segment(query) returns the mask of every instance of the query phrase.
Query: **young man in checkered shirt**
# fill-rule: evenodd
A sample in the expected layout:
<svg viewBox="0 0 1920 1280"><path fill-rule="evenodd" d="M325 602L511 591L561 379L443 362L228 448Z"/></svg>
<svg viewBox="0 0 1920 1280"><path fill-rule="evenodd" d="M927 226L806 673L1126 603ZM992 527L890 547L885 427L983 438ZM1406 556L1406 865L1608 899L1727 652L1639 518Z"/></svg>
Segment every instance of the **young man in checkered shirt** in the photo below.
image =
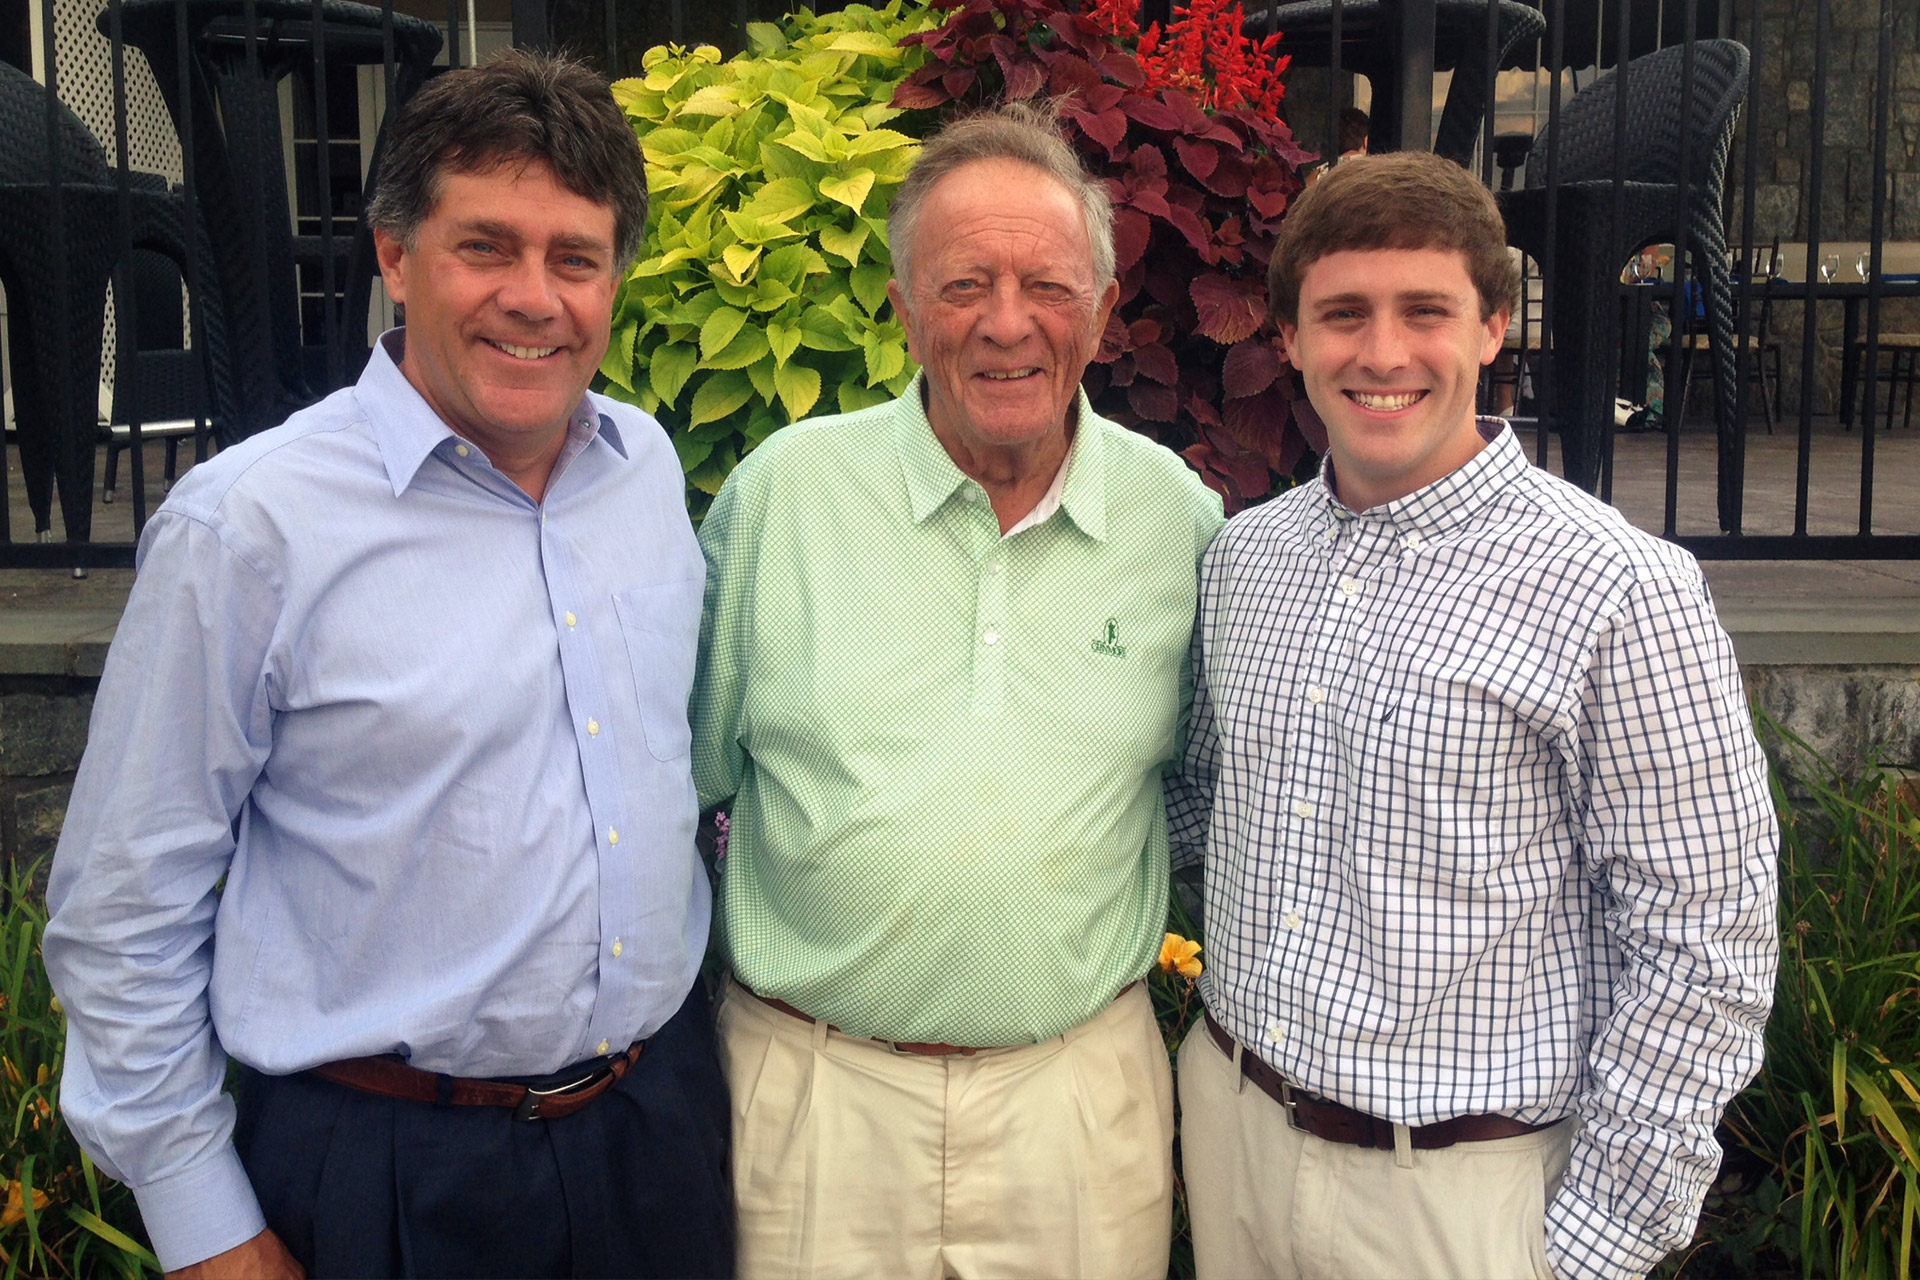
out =
<svg viewBox="0 0 1920 1280"><path fill-rule="evenodd" d="M1721 1155L1713 1131L1726 1103L1757 1071L1777 960L1776 822L1734 655L1691 555L1630 527L1615 510L1531 465L1507 423L1474 415L1478 373L1498 354L1518 283L1495 202L1465 171L1432 155L1397 154L1341 165L1294 206L1271 261L1270 305L1330 441L1321 477L1231 521L1205 558L1195 660L1198 687L1182 774L1169 785L1174 844L1206 859L1207 1019L1181 1050L1182 1147L1201 1276L1634 1277L1688 1240Z"/></svg>

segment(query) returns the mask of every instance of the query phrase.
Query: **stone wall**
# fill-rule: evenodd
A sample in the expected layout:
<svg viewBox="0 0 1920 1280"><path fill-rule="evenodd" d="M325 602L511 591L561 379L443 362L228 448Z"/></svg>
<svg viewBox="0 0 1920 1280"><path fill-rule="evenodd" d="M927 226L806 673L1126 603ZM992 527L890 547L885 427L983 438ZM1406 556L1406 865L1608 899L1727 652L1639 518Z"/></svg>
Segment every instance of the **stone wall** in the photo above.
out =
<svg viewBox="0 0 1920 1280"><path fill-rule="evenodd" d="M85 746L96 678L0 674L0 865L24 868L39 860L42 879L58 838L79 759Z"/></svg>
<svg viewBox="0 0 1920 1280"><path fill-rule="evenodd" d="M1743 224L1745 130L1759 133L1754 202L1757 241L1805 242L1811 227L1812 114L1818 5L1806 0L1762 0L1763 47L1759 52L1756 92L1746 105L1729 172L1730 223L1736 239ZM1820 197L1820 238L1825 242L1869 239L1876 195L1872 188L1874 104L1877 84L1880 0L1831 0L1825 99L1825 146ZM1890 105L1883 233L1888 240L1920 240L1920 6L1909 0L1893 0L1893 94ZM1831 412L1837 399L1843 316L1840 306L1819 307L1816 319L1815 413ZM1775 306L1772 334L1784 344L1784 402L1795 405L1800 384L1804 307ZM1887 331L1920 329L1920 303L1905 301L1886 304L1881 325ZM1754 0L1736 0L1731 33L1745 43L1750 35ZM1842 279L1855 279L1851 262L1842 263Z"/></svg>

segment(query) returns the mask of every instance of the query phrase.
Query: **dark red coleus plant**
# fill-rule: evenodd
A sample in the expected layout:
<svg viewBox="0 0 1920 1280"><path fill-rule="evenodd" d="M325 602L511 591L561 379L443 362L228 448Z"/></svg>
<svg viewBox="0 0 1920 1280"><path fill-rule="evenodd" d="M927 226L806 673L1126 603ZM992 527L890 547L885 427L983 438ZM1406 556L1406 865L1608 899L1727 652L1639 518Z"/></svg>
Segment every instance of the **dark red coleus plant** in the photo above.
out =
<svg viewBox="0 0 1920 1280"><path fill-rule="evenodd" d="M1273 112L1281 94L1272 37L1256 43L1243 36L1238 2L1195 0L1166 31L1139 33L1116 0L1081 7L1066 0L931 0L952 14L940 28L907 38L926 47L929 60L897 89L894 105L911 108L963 107L1045 93L1063 98L1062 123L1091 170L1105 178L1113 195L1119 301L1085 381L1097 411L1177 449L1224 498L1230 513L1290 485L1308 450L1323 451L1326 433L1285 359L1266 311L1266 272L1277 229L1300 184L1295 169L1312 159Z"/></svg>

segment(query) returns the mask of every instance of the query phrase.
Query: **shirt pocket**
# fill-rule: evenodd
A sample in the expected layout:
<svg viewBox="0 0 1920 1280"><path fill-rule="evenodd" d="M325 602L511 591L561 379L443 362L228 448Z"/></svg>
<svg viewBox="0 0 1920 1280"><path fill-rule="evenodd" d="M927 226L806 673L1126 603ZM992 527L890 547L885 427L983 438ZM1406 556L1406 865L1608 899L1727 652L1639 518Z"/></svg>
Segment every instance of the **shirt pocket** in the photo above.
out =
<svg viewBox="0 0 1920 1280"><path fill-rule="evenodd" d="M691 741L688 710L696 662L703 584L697 578L635 587L614 593L613 598L632 672L639 714L650 755L663 762L688 757Z"/></svg>

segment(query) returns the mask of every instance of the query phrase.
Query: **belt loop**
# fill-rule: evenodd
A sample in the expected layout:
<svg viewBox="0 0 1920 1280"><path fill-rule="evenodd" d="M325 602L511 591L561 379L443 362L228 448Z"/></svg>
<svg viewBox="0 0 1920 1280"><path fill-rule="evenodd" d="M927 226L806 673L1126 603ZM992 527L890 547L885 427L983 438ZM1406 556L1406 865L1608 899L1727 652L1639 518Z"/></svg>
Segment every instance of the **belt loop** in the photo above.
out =
<svg viewBox="0 0 1920 1280"><path fill-rule="evenodd" d="M443 1073L436 1076L436 1080L438 1096L437 1105L447 1107L452 1105L454 1077Z"/></svg>
<svg viewBox="0 0 1920 1280"><path fill-rule="evenodd" d="M1246 1080L1246 1076L1243 1064L1243 1047L1236 1037L1233 1041L1232 1062L1232 1067L1235 1080L1235 1091L1236 1095L1243 1093Z"/></svg>
<svg viewBox="0 0 1920 1280"><path fill-rule="evenodd" d="M812 1047L815 1052L819 1052L825 1049L830 1028L826 1022L816 1019L810 1024Z"/></svg>
<svg viewBox="0 0 1920 1280"><path fill-rule="evenodd" d="M1396 1168L1411 1169L1415 1167L1411 1135L1411 1131L1408 1125L1401 1123L1392 1124L1394 1157Z"/></svg>

